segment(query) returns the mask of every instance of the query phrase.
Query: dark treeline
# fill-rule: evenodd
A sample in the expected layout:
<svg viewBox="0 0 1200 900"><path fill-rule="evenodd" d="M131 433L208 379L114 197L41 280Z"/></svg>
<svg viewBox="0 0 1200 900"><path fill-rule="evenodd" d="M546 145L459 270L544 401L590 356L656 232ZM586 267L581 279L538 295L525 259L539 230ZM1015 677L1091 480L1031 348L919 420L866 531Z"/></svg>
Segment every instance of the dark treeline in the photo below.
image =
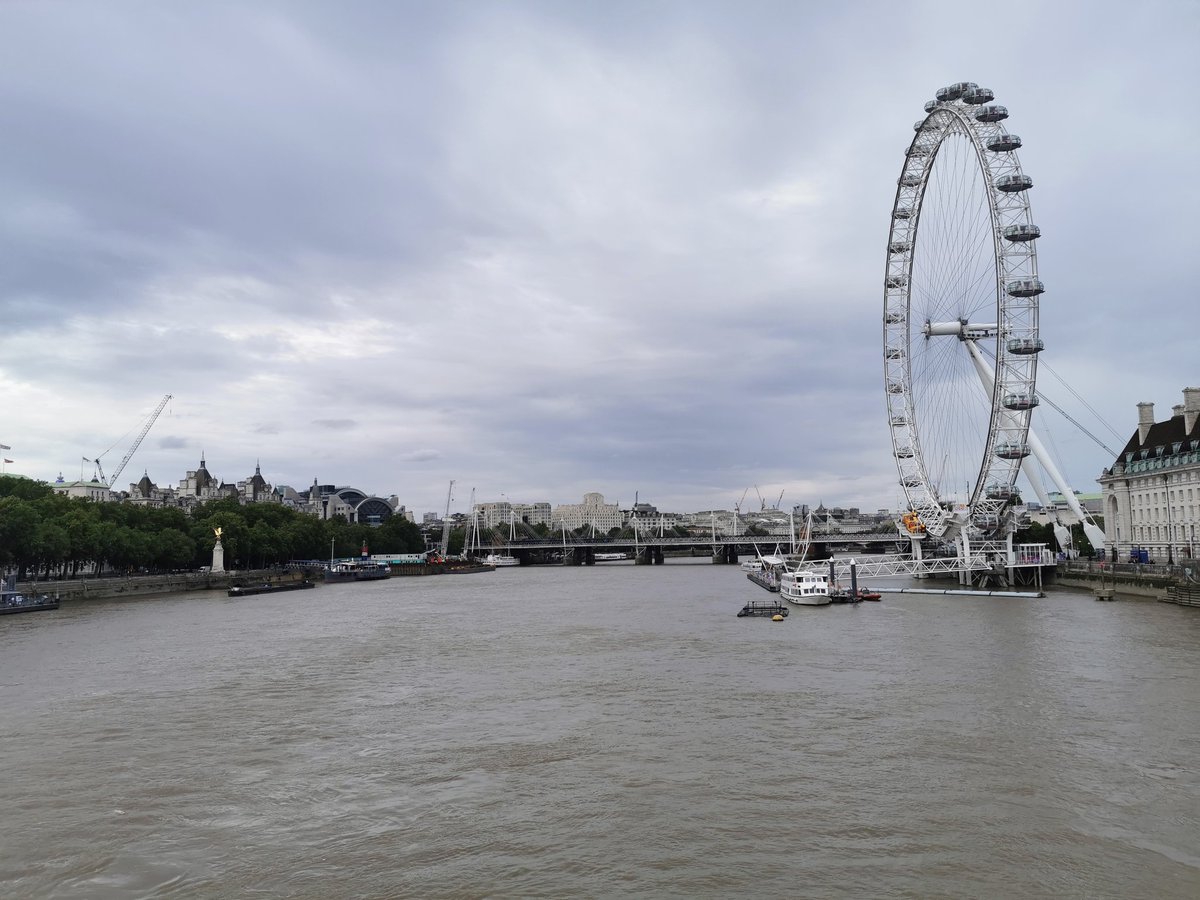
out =
<svg viewBox="0 0 1200 900"><path fill-rule="evenodd" d="M138 571L159 572L200 568L211 563L215 528L221 527L226 569L264 568L293 560L356 556L365 542L372 553L420 553L426 548L418 526L397 516L377 527L347 524L341 517L326 520L270 503L242 505L233 499L205 502L188 513L178 508L155 509L124 503L101 503L58 495L49 484L0 475L0 569L16 567L19 578L76 577L110 570L122 573Z"/></svg>

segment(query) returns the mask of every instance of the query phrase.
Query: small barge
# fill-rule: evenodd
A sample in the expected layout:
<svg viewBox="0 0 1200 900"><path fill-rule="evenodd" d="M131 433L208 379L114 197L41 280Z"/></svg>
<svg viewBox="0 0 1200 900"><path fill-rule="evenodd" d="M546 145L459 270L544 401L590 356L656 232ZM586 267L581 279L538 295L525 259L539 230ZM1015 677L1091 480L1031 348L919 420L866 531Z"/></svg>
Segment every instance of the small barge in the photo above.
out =
<svg viewBox="0 0 1200 900"><path fill-rule="evenodd" d="M305 581L278 583L264 583L255 585L233 586L228 589L228 596L237 597L309 589L315 587L315 583L306 579Z"/></svg>
<svg viewBox="0 0 1200 900"><path fill-rule="evenodd" d="M777 602L765 601L750 601L737 613L737 617L763 617L772 618L776 616L786 617L789 611L786 606Z"/></svg>

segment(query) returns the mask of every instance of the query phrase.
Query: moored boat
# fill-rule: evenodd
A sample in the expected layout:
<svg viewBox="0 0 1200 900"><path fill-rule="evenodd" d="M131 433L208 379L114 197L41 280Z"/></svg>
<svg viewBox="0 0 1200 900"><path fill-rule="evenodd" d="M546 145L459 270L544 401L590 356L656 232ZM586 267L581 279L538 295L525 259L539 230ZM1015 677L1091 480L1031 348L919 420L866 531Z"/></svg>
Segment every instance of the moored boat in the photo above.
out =
<svg viewBox="0 0 1200 900"><path fill-rule="evenodd" d="M315 588L315 583L306 579L298 582L266 583L247 585L238 585L228 588L228 596L236 597L283 592Z"/></svg>
<svg viewBox="0 0 1200 900"><path fill-rule="evenodd" d="M830 590L829 595L830 602L834 604L849 604L861 602L863 598L848 589L837 587Z"/></svg>
<svg viewBox="0 0 1200 900"><path fill-rule="evenodd" d="M807 569L784 571L780 577L780 594L783 599L795 605L808 606L822 606L831 604L831 600L828 581L823 574Z"/></svg>
<svg viewBox="0 0 1200 900"><path fill-rule="evenodd" d="M520 566L520 560L514 556L498 554L493 553L486 556L483 561L485 565L489 565L498 568Z"/></svg>
<svg viewBox="0 0 1200 900"><path fill-rule="evenodd" d="M46 594L31 594L18 592L16 588L16 575L12 574L0 582L0 615L52 610L59 609L59 600L57 596L52 597Z"/></svg>
<svg viewBox="0 0 1200 900"><path fill-rule="evenodd" d="M783 557L776 555L770 556L761 556L755 561L759 564L757 568L747 571L748 579L769 592L776 593L780 592L780 582L781 574L785 569L786 561Z"/></svg>
<svg viewBox="0 0 1200 900"><path fill-rule="evenodd" d="M391 577L391 568L387 563L374 561L369 559L337 561L329 566L325 573L325 582L332 583L385 579Z"/></svg>

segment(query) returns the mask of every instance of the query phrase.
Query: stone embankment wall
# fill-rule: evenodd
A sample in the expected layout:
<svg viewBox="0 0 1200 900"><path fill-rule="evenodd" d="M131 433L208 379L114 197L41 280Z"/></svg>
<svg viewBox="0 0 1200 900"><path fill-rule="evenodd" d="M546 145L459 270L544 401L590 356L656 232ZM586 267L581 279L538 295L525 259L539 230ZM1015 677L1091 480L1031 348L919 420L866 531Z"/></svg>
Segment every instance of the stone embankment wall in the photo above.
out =
<svg viewBox="0 0 1200 900"><path fill-rule="evenodd" d="M57 596L62 600L85 600L156 595L205 590L225 590L235 585L270 583L285 583L304 580L305 572L297 570L252 570L233 573L181 573L165 575L144 575L55 581L23 582L17 585L19 591L31 594L42 593Z"/></svg>
<svg viewBox="0 0 1200 900"><path fill-rule="evenodd" d="M1119 596L1142 597L1186 605L1200 606L1200 567L1111 563L1078 560L1057 564L1055 583L1062 586L1109 590Z"/></svg>

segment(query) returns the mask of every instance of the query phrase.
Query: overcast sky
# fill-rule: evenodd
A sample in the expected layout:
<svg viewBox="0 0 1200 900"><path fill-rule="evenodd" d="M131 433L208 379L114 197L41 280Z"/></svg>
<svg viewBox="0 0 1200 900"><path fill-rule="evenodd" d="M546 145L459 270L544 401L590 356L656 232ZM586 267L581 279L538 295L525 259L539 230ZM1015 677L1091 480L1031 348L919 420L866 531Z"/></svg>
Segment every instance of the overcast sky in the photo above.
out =
<svg viewBox="0 0 1200 900"><path fill-rule="evenodd" d="M1200 380L1196 302L1199 5L1191 2L1018 4L745 2L0 2L0 439L12 473L78 479L82 457L100 454L111 473L163 394L175 396L119 480L175 484L205 453L211 473L231 482L254 473L303 489L315 479L398 497L418 513L444 508L449 479L456 479L454 509L478 500L574 502L593 489L626 506L638 498L677 511L732 507L745 490L774 502L897 508L900 499L882 395L882 274L895 181L924 102L942 85L965 79L992 88L1021 138L1039 241L1044 352L1038 388L1114 449L1135 429L1137 401L1155 401L1159 420ZM1091 492L1109 454L1043 404L1035 419L1076 489ZM1115 436L1071 393L1076 391L1120 436Z"/></svg>

